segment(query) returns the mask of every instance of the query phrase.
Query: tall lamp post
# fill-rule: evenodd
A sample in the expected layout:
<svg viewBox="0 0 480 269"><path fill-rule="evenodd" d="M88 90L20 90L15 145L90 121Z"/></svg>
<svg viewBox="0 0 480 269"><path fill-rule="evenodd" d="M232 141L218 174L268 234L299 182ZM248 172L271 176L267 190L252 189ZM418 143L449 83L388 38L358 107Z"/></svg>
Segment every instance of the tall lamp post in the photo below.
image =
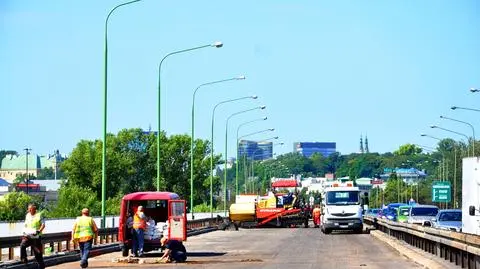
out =
<svg viewBox="0 0 480 269"><path fill-rule="evenodd" d="M448 129L434 125L429 126L433 129L438 129L446 131L452 133L459 135L460 135L466 138L467 142L469 141L469 137L465 134L458 132ZM468 154L468 146L467 148L467 156Z"/></svg>
<svg viewBox="0 0 480 269"><path fill-rule="evenodd" d="M249 124L260 121L264 121L268 119L266 116L265 117L245 122L241 124L237 127L236 146L236 166L235 164L236 170L235 178L236 182L236 186L235 190L236 190L235 194L238 195L238 182L239 164L240 164L239 159L238 149L239 137L239 131L241 127L246 125Z"/></svg>
<svg viewBox="0 0 480 269"><path fill-rule="evenodd" d="M253 108L237 112L232 114L228 117L226 121L225 134L225 151L224 178L224 210L226 213L226 201L227 195L226 190L227 190L226 186L227 182L227 167L228 139L228 124L230 119L235 116L241 114L251 111L260 109L262 110L266 108L266 106L259 106Z"/></svg>
<svg viewBox="0 0 480 269"><path fill-rule="evenodd" d="M472 157L475 156L475 130L472 124L471 124L467 122L451 118L443 116L440 116L441 119L445 119L461 123L468 125L472 130L472 136L473 140L472 147Z"/></svg>
<svg viewBox="0 0 480 269"><path fill-rule="evenodd" d="M172 55L178 54L210 47L219 48L223 47L223 43L218 40L216 43L210 44L200 46L187 49L180 50L169 53L162 58L159 64L158 73L158 122L157 145L157 179L156 186L158 192L160 189L160 154L161 156L160 150L160 146L161 124L161 72L162 64L166 58Z"/></svg>
<svg viewBox="0 0 480 269"><path fill-rule="evenodd" d="M213 109L211 123L211 144L210 169L211 173L210 178L210 206L211 216L213 219L213 172L214 146L214 132L215 114L216 110L220 105L228 103L242 100L247 99L255 99L259 98L255 95L251 96L248 96L237 98L222 101L216 104Z"/></svg>
<svg viewBox="0 0 480 269"><path fill-rule="evenodd" d="M26 148L24 149L26 153L26 192L28 195L29 191L29 176L28 161L29 157L28 159L31 150L33 149L30 148Z"/></svg>
<svg viewBox="0 0 480 269"><path fill-rule="evenodd" d="M237 148L236 147L237 160L236 171L236 175L235 179L236 185L235 189L236 191L236 196L238 193L238 176L239 168L238 170L239 165L239 161L238 160L239 156L238 151L238 147L240 139L257 134L270 131L274 131L275 130L274 128L270 128L263 130L247 134L240 137L238 137L239 129L238 127L237 129L237 138L236 142ZM243 124L244 125L254 121L250 121ZM268 118L266 117L262 118L266 120ZM238 126L241 127L241 126L242 125Z"/></svg>
<svg viewBox="0 0 480 269"><path fill-rule="evenodd" d="M205 86L221 83L236 80L244 80L246 76L237 76L239 77L234 77L232 78L214 81L206 83L200 85L194 90L192 100L191 123L191 136L190 161L190 196L191 197L190 201L190 205L192 216L192 220L193 218L193 188L194 178L193 180L194 174L194 139L195 117L195 99L197 91L201 88Z"/></svg>
<svg viewBox="0 0 480 269"><path fill-rule="evenodd" d="M101 212L102 218L101 227L104 228L105 226L105 210L106 188L106 181L107 177L106 172L106 149L107 127L107 100L108 78L108 21L113 12L118 8L124 6L137 2L142 0L134 0L127 2L123 3L116 6L109 12L105 20L104 43L104 86L103 97L104 101L103 106L103 132L102 155L102 197Z"/></svg>

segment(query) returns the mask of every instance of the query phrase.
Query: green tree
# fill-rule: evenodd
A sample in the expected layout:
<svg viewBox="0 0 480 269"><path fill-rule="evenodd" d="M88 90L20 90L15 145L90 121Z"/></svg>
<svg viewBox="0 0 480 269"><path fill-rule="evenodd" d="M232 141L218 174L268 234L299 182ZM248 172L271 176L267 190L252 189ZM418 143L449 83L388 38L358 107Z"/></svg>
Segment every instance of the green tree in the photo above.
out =
<svg viewBox="0 0 480 269"><path fill-rule="evenodd" d="M17 151L11 150L0 150L0 166L3 159L4 159L6 155L18 155Z"/></svg>
<svg viewBox="0 0 480 269"><path fill-rule="evenodd" d="M413 144L403 144L405 145L401 145L398 150L394 151L394 155L400 155L409 156L419 154L422 152L422 149Z"/></svg>
<svg viewBox="0 0 480 269"><path fill-rule="evenodd" d="M10 221L23 220L27 211L28 204L32 203L36 204L38 209L42 210L41 197L29 195L23 192L14 192L7 193L3 198L3 200L0 200L0 221Z"/></svg>
<svg viewBox="0 0 480 269"><path fill-rule="evenodd" d="M90 188L73 185L65 186L60 187L57 206L47 215L50 217L75 217L80 215L82 209L86 207L90 209L90 213L92 216L96 216L100 215L101 211L101 205L99 201L96 196L95 192Z"/></svg>

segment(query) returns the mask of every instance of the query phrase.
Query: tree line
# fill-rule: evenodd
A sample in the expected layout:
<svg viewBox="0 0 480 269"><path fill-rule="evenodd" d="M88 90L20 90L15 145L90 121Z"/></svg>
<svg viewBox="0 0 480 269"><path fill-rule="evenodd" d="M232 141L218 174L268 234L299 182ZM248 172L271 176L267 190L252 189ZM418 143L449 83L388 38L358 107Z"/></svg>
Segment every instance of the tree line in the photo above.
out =
<svg viewBox="0 0 480 269"><path fill-rule="evenodd" d="M270 183L272 177L288 177L292 176L311 177L322 177L327 173L333 173L338 177L348 176L352 179L364 177L377 178L384 173L384 168L415 168L425 171L429 176L416 187L408 186L394 174L390 175L385 191L373 190L370 197L370 206L376 206L381 201L385 203L408 199L413 195L421 202L426 203L431 199L431 185L434 180L445 179L455 184L455 193L456 205L461 205L461 158L467 155L468 145L448 138L438 142L437 148L430 152L412 144L405 144L392 153L372 153L343 155L338 152L325 157L320 154L315 154L308 158L296 153L289 153L263 161L254 161L243 156L227 170L227 206L235 200L236 181L239 186L239 193L253 193L264 194ZM33 201L39 203L48 217L77 217L82 207L90 207L92 215L100 215L101 204L102 162L102 140L80 140L67 159L59 166L66 179L59 191L57 204L41 204L41 199L21 193L12 193L0 202L0 220L23 219L27 203ZM107 214L118 215L121 197L125 194L138 191L156 191L156 134L137 129L125 129L115 134L108 134L107 141L106 190L107 194L106 209ZM168 136L162 131L160 135L161 151L160 190L176 192L185 200L190 201L190 136L181 134ZM196 212L207 210L210 196L210 162L211 144L208 140L196 139L194 143L194 203ZM213 178L214 186L214 208L223 209L223 181L224 171L218 168ZM214 163L219 164L222 158L220 154L214 154ZM235 176L238 164L238 178Z"/></svg>

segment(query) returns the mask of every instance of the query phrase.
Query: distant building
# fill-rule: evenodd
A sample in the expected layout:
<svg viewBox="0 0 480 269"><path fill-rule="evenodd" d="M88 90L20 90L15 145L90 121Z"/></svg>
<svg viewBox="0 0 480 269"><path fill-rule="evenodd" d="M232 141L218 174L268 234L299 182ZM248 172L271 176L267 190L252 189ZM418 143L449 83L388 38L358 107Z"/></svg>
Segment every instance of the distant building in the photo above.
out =
<svg viewBox="0 0 480 269"><path fill-rule="evenodd" d="M261 142L246 140L240 140L238 148L238 155L241 160L244 156L248 159L261 160L271 159L273 156L273 143L265 141L266 142Z"/></svg>
<svg viewBox="0 0 480 269"><path fill-rule="evenodd" d="M336 143L334 142L295 142L294 145L294 152L300 153L302 155L306 157L310 157L315 153L319 153L325 157L327 157L332 154L336 152Z"/></svg>
<svg viewBox="0 0 480 269"><path fill-rule="evenodd" d="M19 176L27 173L27 155L15 155L9 154L4 157L0 162L0 177L11 183ZM56 172L61 162L62 162L66 159L60 155L57 150L54 154L42 155L28 154L28 173L29 175L37 177L41 170L47 168L52 168Z"/></svg>
<svg viewBox="0 0 480 269"><path fill-rule="evenodd" d="M389 179L391 174L394 173L397 175L397 178L401 178L405 183L410 184L415 183L426 178L427 174L426 175L425 171L419 170L415 168L397 168L393 169L389 168L385 168L384 173L380 175L380 178L385 181Z"/></svg>

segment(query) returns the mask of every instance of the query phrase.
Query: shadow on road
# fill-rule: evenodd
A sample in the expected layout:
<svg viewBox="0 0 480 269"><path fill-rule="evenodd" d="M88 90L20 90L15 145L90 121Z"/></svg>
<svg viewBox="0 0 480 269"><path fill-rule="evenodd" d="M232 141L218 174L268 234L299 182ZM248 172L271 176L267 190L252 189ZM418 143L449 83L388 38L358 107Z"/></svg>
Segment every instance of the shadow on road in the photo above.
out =
<svg viewBox="0 0 480 269"><path fill-rule="evenodd" d="M224 252L187 252L187 256L190 257L207 257L222 256L228 253Z"/></svg>

